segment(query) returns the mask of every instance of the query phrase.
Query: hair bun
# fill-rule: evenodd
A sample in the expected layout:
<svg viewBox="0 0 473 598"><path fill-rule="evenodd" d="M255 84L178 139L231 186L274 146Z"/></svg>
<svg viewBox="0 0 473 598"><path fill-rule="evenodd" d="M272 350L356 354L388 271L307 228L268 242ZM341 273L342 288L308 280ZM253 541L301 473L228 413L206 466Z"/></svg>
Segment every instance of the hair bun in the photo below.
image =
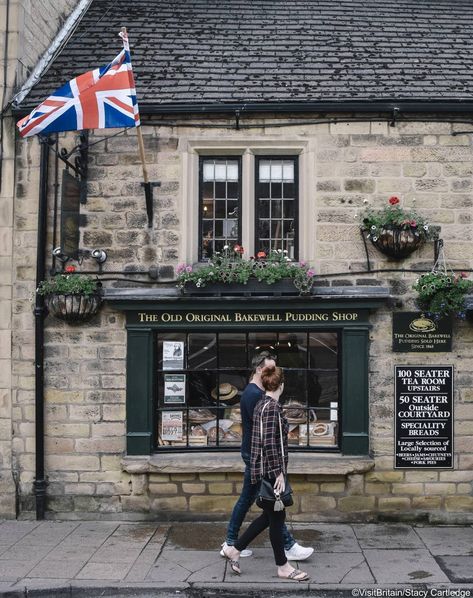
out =
<svg viewBox="0 0 473 598"><path fill-rule="evenodd" d="M261 381L263 386L265 390L270 391L274 391L278 389L284 381L284 377L282 369L280 367L273 365L264 367L261 373Z"/></svg>

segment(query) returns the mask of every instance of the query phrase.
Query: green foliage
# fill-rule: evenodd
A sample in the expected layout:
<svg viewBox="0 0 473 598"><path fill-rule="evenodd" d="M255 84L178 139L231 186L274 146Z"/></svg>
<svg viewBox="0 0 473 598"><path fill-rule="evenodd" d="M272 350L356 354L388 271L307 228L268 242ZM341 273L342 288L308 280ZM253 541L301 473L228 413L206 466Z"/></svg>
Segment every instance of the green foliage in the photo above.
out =
<svg viewBox="0 0 473 598"><path fill-rule="evenodd" d="M361 216L362 228L368 232L368 237L376 241L380 234L381 230L387 226L393 226L412 231L425 240L435 238L436 234L425 219L414 210L410 210L400 207L400 200L394 196L388 199L388 205L379 210L374 210L368 207Z"/></svg>
<svg viewBox="0 0 473 598"><path fill-rule="evenodd" d="M457 276L452 273L442 272L437 271L421 275L413 286L413 289L418 292L417 303L418 307L428 315L433 315L436 320L443 316L454 315L461 319L465 319L466 315L465 310L465 296L470 292L473 287L473 282L465 279L467 275L463 272Z"/></svg>
<svg viewBox="0 0 473 598"><path fill-rule="evenodd" d="M37 290L38 294L42 295L57 294L81 294L87 296L89 296L98 291L102 284L98 280L86 275L74 274L57 274L51 279L42 281Z"/></svg>
<svg viewBox="0 0 473 598"><path fill-rule="evenodd" d="M209 262L194 268L190 265L180 264L177 268L177 287L183 289L188 284L193 284L197 287L204 287L209 283L218 283L229 284L236 283L247 284L251 277L270 285L286 278L291 278L296 288L302 293L309 293L314 283L315 271L304 262L295 263L287 257L287 251L273 250L267 255L261 251L256 258L247 260L242 257L243 249L238 244L232 249L227 245L221 253L217 252Z"/></svg>

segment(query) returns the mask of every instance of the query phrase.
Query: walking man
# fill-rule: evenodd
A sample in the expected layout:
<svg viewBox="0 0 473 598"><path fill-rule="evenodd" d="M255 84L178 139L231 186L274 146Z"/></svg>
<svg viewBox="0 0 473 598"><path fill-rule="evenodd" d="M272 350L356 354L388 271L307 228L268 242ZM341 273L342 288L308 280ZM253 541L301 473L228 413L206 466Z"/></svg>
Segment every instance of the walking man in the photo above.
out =
<svg viewBox="0 0 473 598"><path fill-rule="evenodd" d="M220 556L224 556L224 547L234 545L237 540L240 528L251 506L255 502L258 484L251 484L250 465L251 441L253 422L253 412L257 402L261 397L264 391L261 381L261 374L263 367L276 365L276 357L268 351L263 351L254 356L252 360L253 371L250 380L241 397L240 406L243 432L242 436L241 453L242 458L245 463L245 470L242 490L240 496L235 505L227 529L227 536L220 552ZM298 544L284 525L284 544L286 559L291 560L302 561L311 556L314 550L312 547L304 547ZM241 552L240 557L251 556L252 551L247 549Z"/></svg>

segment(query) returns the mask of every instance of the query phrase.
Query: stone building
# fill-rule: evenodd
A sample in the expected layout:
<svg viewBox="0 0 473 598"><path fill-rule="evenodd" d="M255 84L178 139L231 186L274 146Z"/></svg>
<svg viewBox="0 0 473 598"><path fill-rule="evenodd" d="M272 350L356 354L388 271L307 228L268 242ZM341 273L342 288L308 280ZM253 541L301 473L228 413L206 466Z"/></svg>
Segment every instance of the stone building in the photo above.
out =
<svg viewBox="0 0 473 598"><path fill-rule="evenodd" d="M470 2L346 2L187 1L183 2L93 0L61 51L17 106L16 114L26 114L54 90L79 73L108 63L118 52L117 30L124 25L129 31L148 170L153 186L153 213L147 213L135 130L93 130L82 149L87 155L86 193L80 206L80 258L67 261L81 272L96 274L103 281L105 305L92 320L78 327L48 317L44 323L44 447L48 517L226 519L241 483L242 463L239 454L238 395L246 383L251 355L262 348L276 352L287 373L286 400L292 404L290 469L295 496L292 520L356 520L403 519L454 522L473 521L473 330L470 319L453 322L452 351L392 352L394 314L416 311L413 282L433 267L440 244L429 241L403 261L380 253L360 232L360 215L365 207L380 208L394 194L438 228L448 265L456 272L473 270L472 62L472 9ZM48 274L64 266L51 252L61 244L61 205L64 164L57 155L65 147L73 164L77 133L61 133L41 148L37 138L16 140L12 242L12 400L4 403L6 455L11 451L19 514L34 512L38 441L35 437L35 321L29 298L35 289L39 171L47 198L47 237L41 252ZM451 466L395 467L394 365L412 372L423 368L432 379L453 365L454 438ZM250 257L262 249L280 249L316 269L316 283L310 296L267 288L255 293L180 294L175 281L178 263L194 264L237 242ZM100 267L85 250L105 250L108 259Z"/></svg>
<svg viewBox="0 0 473 598"><path fill-rule="evenodd" d="M0 4L0 24L1 54L0 85L2 89L0 135L0 261L0 402L1 447L0 466L0 513L10 516L15 515L15 499L16 493L14 479L18 481L16 464L12 458L12 393L16 392L17 385L12 378L13 371L12 320L15 276L13 258L13 214L14 210L16 157L15 150L15 128L12 120L11 103L15 95L26 81L35 76L35 66L46 62L51 52L59 46L64 39L64 35L77 20L89 2L70 0L3 0ZM17 244L23 233L18 233L16 237ZM64 26L70 15L69 27Z"/></svg>

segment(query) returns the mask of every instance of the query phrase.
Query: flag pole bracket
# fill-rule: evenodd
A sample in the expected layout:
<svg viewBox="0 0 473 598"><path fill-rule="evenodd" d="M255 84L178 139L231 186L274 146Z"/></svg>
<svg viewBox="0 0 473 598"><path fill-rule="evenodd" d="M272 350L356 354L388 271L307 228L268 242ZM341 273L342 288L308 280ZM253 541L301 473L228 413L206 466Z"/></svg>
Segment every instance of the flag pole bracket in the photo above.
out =
<svg viewBox="0 0 473 598"><path fill-rule="evenodd" d="M145 193L146 207L148 222L148 227L151 228L153 221L153 189L161 186L161 181L156 181L152 182L148 181L149 182L141 182L141 185L144 189Z"/></svg>

